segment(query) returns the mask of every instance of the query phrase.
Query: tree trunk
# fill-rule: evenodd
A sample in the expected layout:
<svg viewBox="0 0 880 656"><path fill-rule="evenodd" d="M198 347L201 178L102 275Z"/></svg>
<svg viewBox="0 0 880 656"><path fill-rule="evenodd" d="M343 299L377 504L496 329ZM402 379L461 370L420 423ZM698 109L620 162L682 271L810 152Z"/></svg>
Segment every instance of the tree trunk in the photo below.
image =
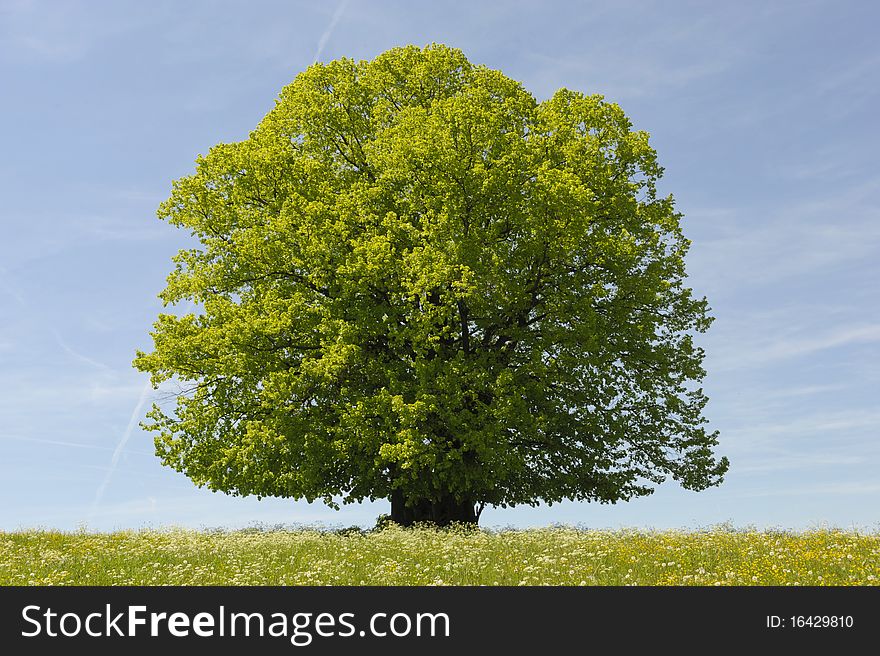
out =
<svg viewBox="0 0 880 656"><path fill-rule="evenodd" d="M396 489L391 495L391 520L402 526L407 527L419 522L431 522L438 526L446 526L453 522L477 525L479 517L474 503L468 500L458 501L450 495L444 495L439 501L421 500L406 506L404 495Z"/></svg>

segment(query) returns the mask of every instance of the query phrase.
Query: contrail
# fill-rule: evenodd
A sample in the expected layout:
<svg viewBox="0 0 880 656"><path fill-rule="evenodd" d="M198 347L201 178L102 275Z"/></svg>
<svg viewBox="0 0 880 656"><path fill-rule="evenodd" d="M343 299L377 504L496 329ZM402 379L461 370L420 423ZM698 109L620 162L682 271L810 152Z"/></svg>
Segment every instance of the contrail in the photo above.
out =
<svg viewBox="0 0 880 656"><path fill-rule="evenodd" d="M112 455L110 465L104 479L96 491L95 497L86 521L91 520L102 501L106 489L114 473L120 458L137 424L143 407L152 389L151 379L147 379L132 413L128 425L116 446ZM183 314L187 314L195 308L196 302L191 300Z"/></svg>
<svg viewBox="0 0 880 656"><path fill-rule="evenodd" d="M316 51L313 59L313 63L317 62L323 52L323 50L331 35L347 6L349 0L341 0L334 13L328 26L319 39Z"/></svg>
<svg viewBox="0 0 880 656"><path fill-rule="evenodd" d="M107 447L98 445L50 439L36 438L27 436L4 433L0 433L0 444L5 440L12 440L37 444L43 444L66 447L83 449L107 451L113 451L113 447ZM129 453L135 453L143 455L154 455L154 452L139 450L137 451L129 451Z"/></svg>
<svg viewBox="0 0 880 656"><path fill-rule="evenodd" d="M2 433L0 436L0 440L15 440L19 441L62 446L68 447L88 449L109 450L107 447L102 447L98 445L87 444L47 439L38 438Z"/></svg>
<svg viewBox="0 0 880 656"><path fill-rule="evenodd" d="M138 423L142 409L147 399L152 388L151 380L147 380L143 388L138 401L131 415L129 423L114 450L112 455L110 464L103 481L98 488L88 516L88 520L92 519L102 501L106 489L114 473L120 458L134 430Z"/></svg>

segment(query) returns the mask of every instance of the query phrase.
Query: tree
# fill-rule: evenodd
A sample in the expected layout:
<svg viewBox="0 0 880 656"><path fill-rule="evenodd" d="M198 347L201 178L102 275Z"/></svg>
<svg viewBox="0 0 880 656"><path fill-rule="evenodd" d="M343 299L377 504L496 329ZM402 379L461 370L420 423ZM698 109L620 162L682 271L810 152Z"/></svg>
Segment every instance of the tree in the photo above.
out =
<svg viewBox="0 0 880 656"><path fill-rule="evenodd" d="M156 450L163 463L189 476L196 484L232 494L334 500L390 499L392 520L405 525L424 520L476 522L483 507L575 500L614 502L644 495L669 476L695 491L720 483L729 463L712 455L718 436L705 430L702 353L691 338L709 327L708 305L683 284L687 246L671 197L658 197L655 185L663 172L644 132L635 130L618 105L563 88L540 104L520 84L494 70L470 64L459 50L435 45L392 49L371 61L340 60L311 66L283 90L275 106L244 142L217 145L197 160L196 173L176 181L158 216L198 237L201 247L179 251L161 298L167 306L189 299L201 309L182 316L162 313L153 327L154 352L138 352L133 365L151 374L154 387L173 377L185 386L170 414L155 404L144 427L157 433Z"/></svg>

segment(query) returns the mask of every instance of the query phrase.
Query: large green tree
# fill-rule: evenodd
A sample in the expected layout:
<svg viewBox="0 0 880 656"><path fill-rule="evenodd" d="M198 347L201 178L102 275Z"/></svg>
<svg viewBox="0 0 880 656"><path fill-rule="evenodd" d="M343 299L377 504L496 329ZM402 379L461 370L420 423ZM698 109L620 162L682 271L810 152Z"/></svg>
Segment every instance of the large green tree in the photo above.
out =
<svg viewBox="0 0 880 656"><path fill-rule="evenodd" d="M161 297L166 304L194 301L199 311L181 316L161 314L154 326L154 352L136 354L135 367L151 373L154 385L176 378L184 388L172 413L155 405L144 427L154 431L160 460L202 485L231 494L351 501L389 498L394 521L477 522L481 508L574 499L613 502L647 494L669 476L695 491L720 483L728 463L712 454L718 435L705 430L702 355L691 336L709 327L707 302L684 285L687 246L671 197L658 197L655 185L662 172L645 132L635 130L617 104L563 88L543 103L501 72L472 64L456 49L434 46L395 48L370 61L339 60L311 66L283 90L275 106L244 142L217 145L197 160L196 173L176 181L159 217L194 234L200 247L180 251Z"/></svg>

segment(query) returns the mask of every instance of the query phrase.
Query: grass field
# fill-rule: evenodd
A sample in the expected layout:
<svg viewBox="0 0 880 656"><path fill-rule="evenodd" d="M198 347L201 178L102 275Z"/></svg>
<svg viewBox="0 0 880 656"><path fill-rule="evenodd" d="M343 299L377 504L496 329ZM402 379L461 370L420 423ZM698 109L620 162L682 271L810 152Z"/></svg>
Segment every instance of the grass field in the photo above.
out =
<svg viewBox="0 0 880 656"><path fill-rule="evenodd" d="M880 585L880 534L825 529L802 532L735 530L725 527L696 531L606 531L565 528L493 531L402 529L394 527L375 532L302 530L190 531L176 530L103 533L37 531L0 533L0 585L767 585Z"/></svg>

